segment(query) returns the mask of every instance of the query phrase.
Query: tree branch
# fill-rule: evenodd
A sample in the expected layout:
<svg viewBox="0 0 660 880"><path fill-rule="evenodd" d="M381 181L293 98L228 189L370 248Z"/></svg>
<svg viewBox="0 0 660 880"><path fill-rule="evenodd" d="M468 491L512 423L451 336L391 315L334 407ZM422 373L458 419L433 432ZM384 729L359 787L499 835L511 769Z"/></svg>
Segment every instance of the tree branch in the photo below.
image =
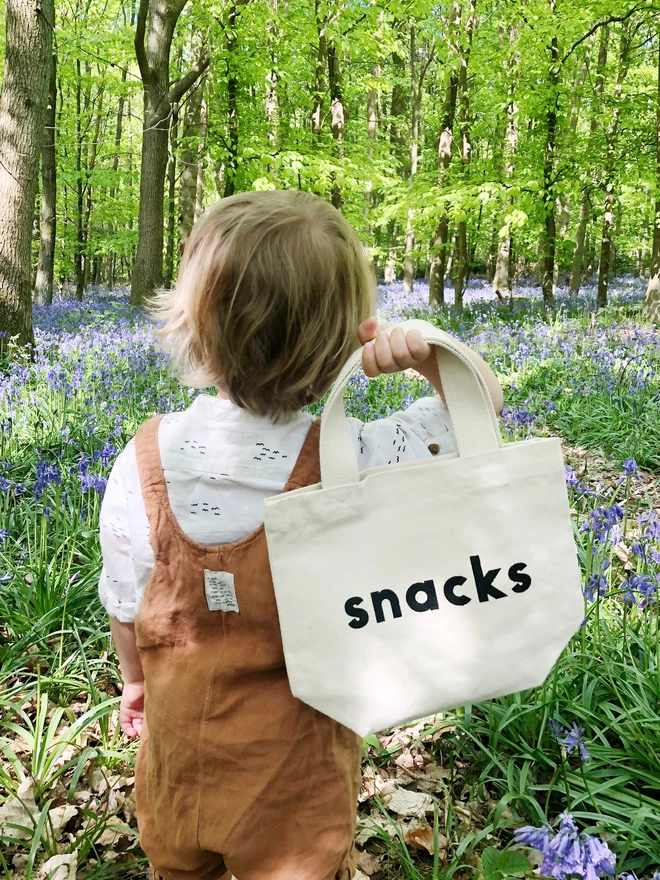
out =
<svg viewBox="0 0 660 880"><path fill-rule="evenodd" d="M612 16L602 21L598 22L584 35L578 39L560 61L562 67L579 46L586 41L602 27L617 23L622 23L626 21L642 8L642 4L634 5L624 16Z"/></svg>
<svg viewBox="0 0 660 880"><path fill-rule="evenodd" d="M134 45L137 59L143 83L148 84L151 80L151 70L147 60L144 42L145 38L146 22L149 6L149 0L140 0L140 4L137 19L135 39Z"/></svg>
<svg viewBox="0 0 660 880"><path fill-rule="evenodd" d="M168 107L179 103L181 99L207 69L210 63L210 55L204 55L196 62L188 73L174 84L167 95L163 99L159 105L156 116L160 116L166 112Z"/></svg>

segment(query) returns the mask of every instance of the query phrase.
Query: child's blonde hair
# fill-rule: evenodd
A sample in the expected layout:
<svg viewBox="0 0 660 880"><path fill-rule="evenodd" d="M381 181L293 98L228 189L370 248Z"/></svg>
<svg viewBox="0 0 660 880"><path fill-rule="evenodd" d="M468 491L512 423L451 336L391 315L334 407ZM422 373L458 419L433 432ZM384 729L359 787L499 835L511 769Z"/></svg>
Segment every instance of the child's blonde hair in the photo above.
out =
<svg viewBox="0 0 660 880"><path fill-rule="evenodd" d="M356 329L375 310L375 282L356 232L337 210L317 195L295 191L268 191L237 194L217 202L204 213L188 238L175 289L157 293L150 312L165 325L156 331L165 349L172 352L182 383L200 388L223 384L232 400L248 410L280 421L325 394L347 357L359 344Z"/></svg>

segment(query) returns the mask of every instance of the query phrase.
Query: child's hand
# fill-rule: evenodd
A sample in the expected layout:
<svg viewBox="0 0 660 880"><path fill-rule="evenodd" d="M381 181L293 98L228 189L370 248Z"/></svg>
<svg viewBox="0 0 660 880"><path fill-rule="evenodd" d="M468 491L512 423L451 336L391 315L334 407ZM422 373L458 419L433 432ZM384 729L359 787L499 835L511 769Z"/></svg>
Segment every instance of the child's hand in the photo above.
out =
<svg viewBox="0 0 660 880"><path fill-rule="evenodd" d="M419 330L411 330L406 333L396 325L389 335L384 331L393 325L385 324L378 325L377 317L371 317L358 327L358 337L363 346L363 369L366 376L374 378L383 373L393 373L412 368L418 368L428 360L431 354L431 347L424 340Z"/></svg>
<svg viewBox="0 0 660 880"><path fill-rule="evenodd" d="M136 682L134 683L125 683L124 686L120 706L120 725L121 729L128 737L133 738L140 735L144 717L144 682Z"/></svg>

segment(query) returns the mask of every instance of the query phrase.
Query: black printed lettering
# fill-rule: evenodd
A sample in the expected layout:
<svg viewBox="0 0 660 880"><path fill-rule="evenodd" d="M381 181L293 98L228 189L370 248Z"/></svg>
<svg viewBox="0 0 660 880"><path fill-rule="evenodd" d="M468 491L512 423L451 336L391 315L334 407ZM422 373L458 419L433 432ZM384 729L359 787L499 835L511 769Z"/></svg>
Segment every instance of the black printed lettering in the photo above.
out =
<svg viewBox="0 0 660 880"><path fill-rule="evenodd" d="M400 618L402 614L399 600L396 594L391 590L383 590L376 592L372 592L371 595L376 621L380 623L385 621L385 617L383 609L383 603L386 599L390 604L393 618Z"/></svg>
<svg viewBox="0 0 660 880"><path fill-rule="evenodd" d="M479 601L483 603L488 601L490 597L498 599L507 597L507 595L492 585L501 568L493 569L484 574L479 555L470 557L471 564Z"/></svg>
<svg viewBox="0 0 660 880"><path fill-rule="evenodd" d="M421 583L416 583L410 586L406 593L406 602L411 609L417 612L425 612L431 610L438 610L439 606L435 585L433 580L427 580ZM418 593L424 593L425 599L420 602L418 598Z"/></svg>
<svg viewBox="0 0 660 880"><path fill-rule="evenodd" d="M356 629L364 628L369 621L369 616L367 610L357 607L363 603L363 599L360 597L354 597L347 600L345 604L345 608L346 614L354 618L353 620L349 621L349 627Z"/></svg>
<svg viewBox="0 0 660 880"><path fill-rule="evenodd" d="M521 562L513 565L509 568L508 573L509 579L517 585L512 588L514 593L523 593L531 586L532 580L528 574L523 573L523 569L526 569L527 564Z"/></svg>
<svg viewBox="0 0 660 880"><path fill-rule="evenodd" d="M446 599L452 604L458 606L462 606L468 604L471 600L468 596L462 595L457 595L455 592L455 588L464 585L467 579L461 576L457 576L448 579L444 585L444 594Z"/></svg>

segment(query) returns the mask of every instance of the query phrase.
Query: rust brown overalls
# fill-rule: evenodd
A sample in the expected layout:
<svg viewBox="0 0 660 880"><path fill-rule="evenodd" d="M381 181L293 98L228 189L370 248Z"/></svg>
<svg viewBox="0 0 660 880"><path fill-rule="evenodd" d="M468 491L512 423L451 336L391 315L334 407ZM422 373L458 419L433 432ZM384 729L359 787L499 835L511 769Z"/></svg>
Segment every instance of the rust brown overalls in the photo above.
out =
<svg viewBox="0 0 660 880"><path fill-rule="evenodd" d="M136 436L137 461L155 562L134 628L145 677L145 718L136 769L137 816L142 845L155 872L166 880L212 880L233 875L239 880L346 880L353 876L353 843L360 772L361 740L351 731L293 697L288 684L263 525L239 542L217 546L198 545L183 533L170 509L157 442L159 416L142 425ZM284 491L319 482L319 422L311 427ZM233 573L239 612L209 611L204 584L204 570Z"/></svg>

